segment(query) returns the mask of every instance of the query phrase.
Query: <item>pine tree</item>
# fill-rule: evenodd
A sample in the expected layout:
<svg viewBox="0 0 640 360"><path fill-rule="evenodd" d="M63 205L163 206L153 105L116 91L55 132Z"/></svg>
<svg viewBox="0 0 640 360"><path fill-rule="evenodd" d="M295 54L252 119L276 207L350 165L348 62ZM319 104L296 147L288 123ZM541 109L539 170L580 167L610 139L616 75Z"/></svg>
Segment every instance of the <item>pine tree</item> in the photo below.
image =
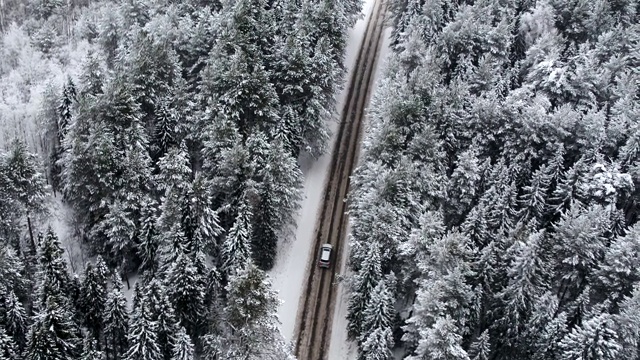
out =
<svg viewBox="0 0 640 360"><path fill-rule="evenodd" d="M391 328L375 328L365 339L362 343L362 349L358 359L363 360L390 360L395 358L391 350L394 343Z"/></svg>
<svg viewBox="0 0 640 360"><path fill-rule="evenodd" d="M611 320L609 314L600 314L588 319L568 334L562 340L559 345L562 350L561 358L570 360L611 359L619 359L618 355L621 350L621 346L618 340L618 336L612 328Z"/></svg>
<svg viewBox="0 0 640 360"><path fill-rule="evenodd" d="M67 298L70 282L67 265L63 257L63 251L60 246L58 238L51 228L49 228L46 235L42 239L39 247L38 260L39 263L37 276L38 280L37 301L44 306L52 297L57 305L64 305L68 304L69 299Z"/></svg>
<svg viewBox="0 0 640 360"><path fill-rule="evenodd" d="M73 112L72 106L77 102L77 93L75 85L69 76L66 83L63 88L62 96L58 108L58 133L57 135L61 145L64 141L72 122Z"/></svg>
<svg viewBox="0 0 640 360"><path fill-rule="evenodd" d="M172 357L171 356L171 360L194 360L194 347L189 336L183 327L181 327L177 334Z"/></svg>
<svg viewBox="0 0 640 360"><path fill-rule="evenodd" d="M433 326L427 329L424 336L416 350L416 356L407 357L411 360L425 358L436 360L469 360L467 352L461 346L462 337L459 333L459 329L455 325L453 320L447 316L443 318L438 318Z"/></svg>
<svg viewBox="0 0 640 360"><path fill-rule="evenodd" d="M366 308L367 302L378 281L382 278L382 273L380 261L380 251L376 243L370 245L367 255L360 271L356 274L348 307L348 313L347 318L349 322L348 325L349 336L357 339L363 330L362 326L364 319L364 312Z"/></svg>
<svg viewBox="0 0 640 360"><path fill-rule="evenodd" d="M394 299L392 295L385 279L381 279L372 291L363 314L362 331L360 337L362 344L367 339L370 333L378 329L392 329L395 312L394 307Z"/></svg>
<svg viewBox="0 0 640 360"><path fill-rule="evenodd" d="M10 290L5 302L4 311L5 311L4 322L7 334L11 336L18 349L22 351L26 345L26 341L28 320L26 312L22 304L18 299L13 290Z"/></svg>
<svg viewBox="0 0 640 360"><path fill-rule="evenodd" d="M99 350L101 347L101 338L104 325L103 317L105 312L105 307L107 299L107 269L105 264L100 255L96 261L95 267L88 263L85 273L85 278L82 285L81 296L81 301L84 317L85 324L90 331L97 344Z"/></svg>
<svg viewBox="0 0 640 360"><path fill-rule="evenodd" d="M199 338L204 324L202 320L207 319L205 297L205 281L198 272L190 256L182 252L178 256L176 260L172 263L167 275L167 282L172 285L168 290L168 296L175 310L176 318L186 330L189 335L195 340Z"/></svg>
<svg viewBox="0 0 640 360"><path fill-rule="evenodd" d="M22 141L14 140L11 144L10 151L3 160L4 173L12 187L9 186L10 196L19 203L21 212L26 218L32 249L35 250L33 234L32 217L46 213L46 196L47 188L44 175L39 170L40 167L36 159L35 155L28 152L26 146Z"/></svg>
<svg viewBox="0 0 640 360"><path fill-rule="evenodd" d="M68 311L65 310L65 305L57 302L55 297L49 297L41 311L35 315L34 323L31 327L27 346L27 359L32 360L70 360L78 358L81 350L78 329Z"/></svg>
<svg viewBox="0 0 640 360"><path fill-rule="evenodd" d="M127 360L160 360L164 359L162 352L159 345L157 334L157 323L152 320L152 315L149 308L147 296L140 293L136 293L136 307L134 308L128 335L128 340L129 346L128 350L123 358Z"/></svg>
<svg viewBox="0 0 640 360"><path fill-rule="evenodd" d="M228 302L224 310L229 325L234 331L229 340L230 345L224 358L237 360L244 359L294 359L291 354L278 328L277 310L279 303L277 295L271 288L271 284L264 272L250 262L230 277L226 290Z"/></svg>
<svg viewBox="0 0 640 360"><path fill-rule="evenodd" d="M488 330L486 330L471 344L470 348L469 353L471 357L470 360L489 360L491 353L491 346L489 334Z"/></svg>
<svg viewBox="0 0 640 360"><path fill-rule="evenodd" d="M149 318L154 324L154 330L156 341L163 359L170 359L172 353L178 327L178 320L173 307L167 294L166 287L157 279L153 279L149 283L145 290L144 297L144 305L147 306Z"/></svg>
<svg viewBox="0 0 640 360"><path fill-rule="evenodd" d="M156 257L159 248L160 238L156 224L158 220L156 202L149 198L141 204L140 212L141 222L139 228L137 237L138 241L136 248L137 248L137 256L141 259L140 270L155 273L159 267L158 260Z"/></svg>
<svg viewBox="0 0 640 360"><path fill-rule="evenodd" d="M10 360L18 358L19 351L12 338L7 334L0 324L0 359L5 360Z"/></svg>
<svg viewBox="0 0 640 360"><path fill-rule="evenodd" d="M251 214L250 210L243 200L241 202L235 222L228 232L222 245L221 255L223 260L222 268L228 275L245 267L250 255L250 237L252 233L251 222L250 223Z"/></svg>
<svg viewBox="0 0 640 360"><path fill-rule="evenodd" d="M103 316L104 326L105 352L107 359L122 359L128 349L128 333L129 315L127 309L127 302L122 292L122 283L118 278L114 277L112 281L113 286L112 290L108 293Z"/></svg>

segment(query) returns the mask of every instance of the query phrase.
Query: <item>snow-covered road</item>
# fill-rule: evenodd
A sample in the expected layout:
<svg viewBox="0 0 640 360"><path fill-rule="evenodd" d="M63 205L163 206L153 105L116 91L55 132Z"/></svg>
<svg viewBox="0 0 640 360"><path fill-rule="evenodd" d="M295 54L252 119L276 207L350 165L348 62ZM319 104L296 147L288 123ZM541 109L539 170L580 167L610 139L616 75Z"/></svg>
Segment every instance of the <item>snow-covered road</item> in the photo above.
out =
<svg viewBox="0 0 640 360"><path fill-rule="evenodd" d="M287 340L293 340L297 311L304 286L305 271L311 255L315 249L311 249L318 211L321 203L331 157L331 153L335 145L335 134L338 124L334 121L330 126L333 134L327 154L316 161L306 158L301 158L300 162L305 178L303 190L303 199L300 210L297 216L297 227L294 238L286 240L280 243L275 266L270 272L274 289L279 292L279 296L282 301L278 314L281 322L281 331ZM347 355L349 347L346 341L346 323L344 319L346 312L345 295L341 285L338 291L338 300L331 339L330 360L352 358ZM347 69L346 79L350 79L358 52L373 5L374 0L364 0L363 9L364 18L359 20L349 33L345 59L345 65ZM389 30L386 30L383 41L383 45L375 77L379 76L380 65L384 63L388 48ZM344 89L337 98L337 109L343 109L349 84L345 84ZM344 264L348 250L342 260ZM345 268L343 264L343 273Z"/></svg>

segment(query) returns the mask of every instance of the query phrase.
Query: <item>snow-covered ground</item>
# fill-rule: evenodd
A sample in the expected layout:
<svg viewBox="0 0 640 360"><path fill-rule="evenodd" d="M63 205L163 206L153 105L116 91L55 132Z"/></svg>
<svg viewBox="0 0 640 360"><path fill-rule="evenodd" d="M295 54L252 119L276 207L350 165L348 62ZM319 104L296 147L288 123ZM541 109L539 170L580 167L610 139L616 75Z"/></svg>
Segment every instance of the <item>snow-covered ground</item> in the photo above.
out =
<svg viewBox="0 0 640 360"><path fill-rule="evenodd" d="M283 301L278 313L281 323L281 330L288 342L293 339L295 324L299 301L304 285L305 270L312 252L313 234L316 223L318 210L322 200L322 194L326 180L331 158L331 153L335 144L338 122L334 121L329 125L333 134L327 153L316 161L306 158L299 159L304 176L303 198L300 210L297 215L297 227L294 238L281 242L278 251L278 257L273 268L270 272L274 289L279 292L279 297ZM363 8L364 18L360 19L349 32L345 58L345 63L347 70L346 80L350 80L357 54L363 38L367 21L371 12L373 0L364 0ZM341 110L344 105L349 84L347 82L337 99L337 109Z"/></svg>
<svg viewBox="0 0 640 360"><path fill-rule="evenodd" d="M331 335L328 360L348 360L357 359L357 345L353 342L347 340L347 323L346 319L348 300L348 293L344 283L338 284L336 304ZM382 44L378 61L373 80L373 91L374 93L379 79L383 72L389 52L391 29L387 27L383 34ZM350 276L350 273L346 265L349 251L348 245L343 253L340 277ZM350 225L347 229L347 234L350 234Z"/></svg>

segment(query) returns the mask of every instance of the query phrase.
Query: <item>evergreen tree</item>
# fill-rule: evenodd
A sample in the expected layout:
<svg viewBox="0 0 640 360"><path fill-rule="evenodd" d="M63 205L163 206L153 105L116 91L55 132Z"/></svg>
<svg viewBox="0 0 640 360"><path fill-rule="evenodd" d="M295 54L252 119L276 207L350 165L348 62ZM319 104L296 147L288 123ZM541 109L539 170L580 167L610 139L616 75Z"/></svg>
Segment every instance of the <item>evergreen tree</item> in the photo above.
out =
<svg viewBox="0 0 640 360"><path fill-rule="evenodd" d="M13 290L10 290L5 302L4 310L5 312L4 319L4 323L7 334L12 337L13 341L16 345L18 350L23 351L26 344L26 341L28 320L26 312L22 304L18 299Z"/></svg>
<svg viewBox="0 0 640 360"><path fill-rule="evenodd" d="M562 350L561 358L570 360L579 359L617 359L621 349L616 332L612 328L610 316L601 314L588 319L572 331L561 341L559 345Z"/></svg>
<svg viewBox="0 0 640 360"><path fill-rule="evenodd" d="M485 330L470 347L469 353L471 357L470 360L489 360L491 353L491 345L488 330Z"/></svg>
<svg viewBox="0 0 640 360"><path fill-rule="evenodd" d="M48 303L49 299L54 299L55 305L69 306L68 294L70 282L67 265L63 257L63 251L60 246L58 238L51 228L49 228L46 235L41 240L39 248L38 261L38 272L37 303L44 306Z"/></svg>
<svg viewBox="0 0 640 360"><path fill-rule="evenodd" d="M189 336L186 332L184 328L181 327L177 334L172 357L171 356L171 360L194 360L194 347Z"/></svg>
<svg viewBox="0 0 640 360"><path fill-rule="evenodd" d="M362 343L362 351L359 357L362 360L390 360L394 358L391 348L392 348L394 343L392 333L390 328L375 328L366 338Z"/></svg>
<svg viewBox="0 0 640 360"><path fill-rule="evenodd" d="M249 240L252 233L250 218L251 214L247 204L241 202L235 222L228 232L222 245L221 253L223 261L222 268L227 274L231 274L245 267L250 255L250 244Z"/></svg>
<svg viewBox="0 0 640 360"><path fill-rule="evenodd" d="M176 316L175 311L171 303L165 286L157 279L152 279L149 283L145 290L143 298L144 304L148 309L148 315L150 320L154 325L154 331L156 342L160 351L160 356L166 360L171 358L178 328L178 320Z"/></svg>
<svg viewBox="0 0 640 360"><path fill-rule="evenodd" d="M294 359L289 350L278 328L277 308L279 303L276 293L271 289L271 285L265 273L250 262L246 266L238 270L236 274L231 276L227 288L227 305L224 310L229 326L235 331L229 338L229 347L224 357L228 359L273 359Z"/></svg>
<svg viewBox="0 0 640 360"><path fill-rule="evenodd" d="M97 349L100 350L102 341L101 339L104 325L103 317L105 312L105 307L107 300L107 279L108 271L104 262L100 256L93 267L89 262L86 268L84 281L82 285L81 296L81 302L84 316L85 326L90 330L93 337L96 341Z"/></svg>
<svg viewBox="0 0 640 360"><path fill-rule="evenodd" d="M122 359L128 349L128 333L129 315L127 309L127 303L122 291L122 282L115 277L112 281L113 287L107 295L103 317L104 324L105 352L107 359Z"/></svg>
<svg viewBox="0 0 640 360"><path fill-rule="evenodd" d="M204 324L203 320L207 318L205 298L205 281L198 272L190 256L182 252L178 256L176 260L172 263L167 275L167 282L172 285L168 290L168 296L175 310L176 318L180 322L191 338L198 339Z"/></svg>
<svg viewBox="0 0 640 360"><path fill-rule="evenodd" d="M363 331L362 325L364 320L364 312L366 308L367 302L377 283L382 277L382 272L380 262L380 251L376 243L370 245L368 252L362 267L355 277L351 295L349 301L347 320L349 321L348 326L349 336L356 339Z"/></svg>
<svg viewBox="0 0 640 360"><path fill-rule="evenodd" d="M425 358L437 360L457 360L470 359L467 353L463 348L461 343L462 337L459 333L459 329L455 325L451 318L446 317L444 318L438 318L433 326L425 330L425 334L416 351L416 356L407 357L411 360Z"/></svg>
<svg viewBox="0 0 640 360"><path fill-rule="evenodd" d="M40 167L36 159L35 155L28 152L25 144L18 140L14 140L11 144L9 153L3 157L3 172L11 186L7 189L11 197L16 200L20 207L21 215L26 217L32 249L35 252L35 243L34 245L32 218L35 216L46 213L46 196L47 188L44 175L39 170Z"/></svg>
<svg viewBox="0 0 640 360"><path fill-rule="evenodd" d="M5 360L17 359L18 357L19 351L14 343L12 338L6 333L4 329L0 325L0 359Z"/></svg>
<svg viewBox="0 0 640 360"><path fill-rule="evenodd" d="M136 293L136 307L134 307L128 334L128 340L129 346L128 350L124 356L125 360L159 360L164 359L162 352L160 348L157 336L157 322L153 321L151 313L147 303L148 298L140 293Z"/></svg>
<svg viewBox="0 0 640 360"><path fill-rule="evenodd" d="M65 305L57 302L55 296L47 299L46 303L40 311L36 314L33 325L30 330L26 353L27 360L70 360L79 358L81 350L80 346L79 331L77 327L73 322L73 318L65 309Z"/></svg>
<svg viewBox="0 0 640 360"><path fill-rule="evenodd" d="M373 290L363 313L362 331L360 336L361 338L361 343L364 343L368 337L370 333L378 329L392 329L395 312L394 307L394 299L392 295L385 279L381 279Z"/></svg>

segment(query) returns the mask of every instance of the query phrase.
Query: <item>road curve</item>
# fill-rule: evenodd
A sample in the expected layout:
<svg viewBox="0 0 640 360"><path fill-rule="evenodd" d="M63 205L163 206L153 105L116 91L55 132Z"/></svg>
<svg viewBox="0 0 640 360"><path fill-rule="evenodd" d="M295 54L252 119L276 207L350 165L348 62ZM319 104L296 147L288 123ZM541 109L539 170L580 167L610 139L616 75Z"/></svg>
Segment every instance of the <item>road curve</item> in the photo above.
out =
<svg viewBox="0 0 640 360"><path fill-rule="evenodd" d="M349 188L350 176L353 171L358 154L365 108L369 98L374 73L379 53L384 25L384 16L387 6L386 0L376 0L367 24L364 37L349 84L346 102L342 111L341 120L331 161L329 177L325 186L322 205L314 233L313 255L307 267L307 278L298 311L295 332L295 353L298 360L326 360L335 305L335 275L339 273L345 238L347 220L345 199ZM323 243L333 244L332 265L327 269L322 269L317 266L320 248Z"/></svg>

